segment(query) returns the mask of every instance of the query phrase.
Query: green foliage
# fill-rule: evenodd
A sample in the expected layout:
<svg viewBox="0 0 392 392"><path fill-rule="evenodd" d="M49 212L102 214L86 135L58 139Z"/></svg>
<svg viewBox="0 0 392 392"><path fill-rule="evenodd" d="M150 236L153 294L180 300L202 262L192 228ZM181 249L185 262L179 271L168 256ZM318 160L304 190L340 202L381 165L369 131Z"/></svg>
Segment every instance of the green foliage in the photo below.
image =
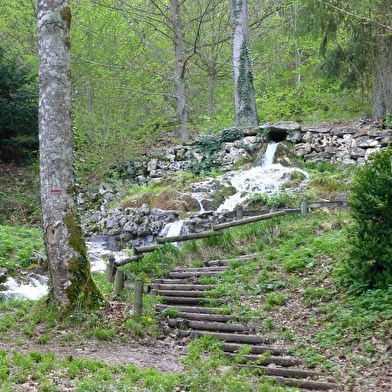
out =
<svg viewBox="0 0 392 392"><path fill-rule="evenodd" d="M131 280L137 277L141 277L144 281L148 281L150 278L163 276L164 274L172 269L175 264L175 259L179 253L179 249L174 246L170 244L166 244L155 251L151 253L145 255L142 260L137 262L131 263L123 267L124 271L125 271Z"/></svg>
<svg viewBox="0 0 392 392"><path fill-rule="evenodd" d="M289 208L298 208L298 207L303 199L312 200L316 200L316 195L310 191L302 192L297 193L288 191L284 189L280 191L272 194L265 192L255 194L250 197L248 201L248 205L253 209L261 208L265 207L270 209Z"/></svg>
<svg viewBox="0 0 392 392"><path fill-rule="evenodd" d="M0 235L1 239L0 246L0 264L10 271L15 271L16 269L29 267L34 261L34 251L44 253L44 247L42 235L42 231L36 228L32 228L16 226L0 226Z"/></svg>
<svg viewBox="0 0 392 392"><path fill-rule="evenodd" d="M207 173L219 169L221 165L221 163L217 154L220 148L221 144L221 140L218 136L205 134L198 137L195 142L195 146L196 153L202 157L200 159L193 157L192 161L191 170L193 174L198 175L202 173Z"/></svg>
<svg viewBox="0 0 392 392"><path fill-rule="evenodd" d="M30 76L30 71L25 68L14 59L9 56L4 48L0 46L0 161L9 162L17 162L26 161L32 153L38 151L38 98L36 93L31 86L35 78Z"/></svg>
<svg viewBox="0 0 392 392"><path fill-rule="evenodd" d="M40 201L39 182L38 165L20 166L13 165L0 165L0 225L11 224L9 225L36 224L42 220Z"/></svg>
<svg viewBox="0 0 392 392"><path fill-rule="evenodd" d="M392 114L388 113L384 122L384 126L387 128L392 128Z"/></svg>
<svg viewBox="0 0 392 392"><path fill-rule="evenodd" d="M206 336L193 340L188 346L188 356L183 360L185 369L184 382L185 388L191 392L205 391L246 392L256 391L263 392L273 392L284 391L285 388L276 387L262 377L256 376L245 370L239 370L235 368L235 363L231 362L224 356L223 351L220 346L221 342L208 336ZM246 347L234 357L239 363L243 361L243 356L248 352Z"/></svg>
<svg viewBox="0 0 392 392"><path fill-rule="evenodd" d="M236 140L240 139L244 136L243 135L242 131L237 128L228 128L230 129L225 129L220 132L220 138L221 142L232 142Z"/></svg>
<svg viewBox="0 0 392 392"><path fill-rule="evenodd" d="M350 200L351 214L354 221L350 231L350 238L352 246L347 270L353 282L358 288L377 287L386 287L392 283L392 165L392 149L387 149L372 155L370 160L355 176L351 187Z"/></svg>

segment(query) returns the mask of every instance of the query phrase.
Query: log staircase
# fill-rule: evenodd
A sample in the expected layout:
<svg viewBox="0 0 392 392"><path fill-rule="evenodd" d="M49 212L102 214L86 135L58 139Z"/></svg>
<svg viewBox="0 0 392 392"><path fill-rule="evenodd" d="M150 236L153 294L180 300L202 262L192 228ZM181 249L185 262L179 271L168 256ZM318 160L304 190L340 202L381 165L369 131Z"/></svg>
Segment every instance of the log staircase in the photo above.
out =
<svg viewBox="0 0 392 392"><path fill-rule="evenodd" d="M170 272L168 279L158 279L153 281L151 294L162 296L162 304L157 305L157 309L165 317L169 327L176 330L178 337L187 337L191 339L207 335L222 341L221 347L227 356L233 357L237 351L246 345L250 353L244 356L244 363L237 365L241 368L247 368L252 371L274 379L276 383L280 385L296 387L302 390L339 390L339 384L319 380L324 376L312 370L307 369L301 360L288 355L285 350L272 345L269 337L258 334L253 328L240 322L233 316L222 312L222 304L227 309L226 300L221 298L207 298L208 291L214 288L215 284L202 284L202 277L208 277L215 276L230 268L230 264L233 260L226 259L205 262L203 267L195 268L180 268ZM256 254L237 257L236 261L243 262L255 258Z"/></svg>

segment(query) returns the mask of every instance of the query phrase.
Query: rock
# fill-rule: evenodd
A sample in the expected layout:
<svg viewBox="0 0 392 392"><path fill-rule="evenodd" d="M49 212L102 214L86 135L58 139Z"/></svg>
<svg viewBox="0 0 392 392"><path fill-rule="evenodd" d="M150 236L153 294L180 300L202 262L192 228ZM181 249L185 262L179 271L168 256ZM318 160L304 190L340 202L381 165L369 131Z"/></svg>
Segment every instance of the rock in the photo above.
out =
<svg viewBox="0 0 392 392"><path fill-rule="evenodd" d="M4 283L7 280L8 272L6 268L0 268L0 283Z"/></svg>
<svg viewBox="0 0 392 392"><path fill-rule="evenodd" d="M321 134L330 133L331 129L330 127L309 127L304 130L306 132L317 133Z"/></svg>
<svg viewBox="0 0 392 392"><path fill-rule="evenodd" d="M356 130L352 128L348 127L337 127L339 128L335 128L330 131L331 135L336 136L343 136L349 134L355 134L356 132Z"/></svg>
<svg viewBox="0 0 392 392"><path fill-rule="evenodd" d="M361 136L357 138L356 139L356 145L359 147L364 148L368 148L375 147L378 145L378 141L367 136Z"/></svg>
<svg viewBox="0 0 392 392"><path fill-rule="evenodd" d="M284 121L282 122L275 123L271 122L268 122L258 127L261 130L284 131L298 131L302 128L298 122L290 121Z"/></svg>
<svg viewBox="0 0 392 392"><path fill-rule="evenodd" d="M289 142L292 142L297 143L301 141L302 137L302 133L298 130L299 131L293 131L295 132L288 133L286 140Z"/></svg>

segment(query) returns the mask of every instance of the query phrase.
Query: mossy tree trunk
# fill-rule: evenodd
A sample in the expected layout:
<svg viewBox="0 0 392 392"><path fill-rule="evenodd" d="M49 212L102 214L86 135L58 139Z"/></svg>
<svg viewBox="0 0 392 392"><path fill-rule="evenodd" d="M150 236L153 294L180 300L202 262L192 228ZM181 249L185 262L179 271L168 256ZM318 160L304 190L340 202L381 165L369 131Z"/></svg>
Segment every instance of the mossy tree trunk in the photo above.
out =
<svg viewBox="0 0 392 392"><path fill-rule="evenodd" d="M71 107L70 42L71 11L67 0L38 0L37 18L39 53L40 64L39 68L40 82L39 107L40 169L41 197L45 242L50 274L50 289L49 298L61 311L70 311L77 306L86 309L98 306L104 301L91 276L90 265L77 209L75 184L73 166L73 137Z"/></svg>
<svg viewBox="0 0 392 392"><path fill-rule="evenodd" d="M249 39L248 16L248 9L247 0L231 0L231 21L233 33L233 60L234 82L235 123L235 125L240 127L249 126L254 126L258 125L258 119L255 101L255 94L253 80L253 73L250 50Z"/></svg>

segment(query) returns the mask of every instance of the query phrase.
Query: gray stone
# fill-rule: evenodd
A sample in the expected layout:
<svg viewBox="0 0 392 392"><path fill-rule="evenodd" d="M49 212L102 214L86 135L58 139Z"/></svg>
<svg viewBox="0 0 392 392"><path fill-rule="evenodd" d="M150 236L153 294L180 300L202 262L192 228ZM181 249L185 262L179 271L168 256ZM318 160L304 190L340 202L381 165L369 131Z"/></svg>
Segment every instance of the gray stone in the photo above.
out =
<svg viewBox="0 0 392 392"><path fill-rule="evenodd" d="M378 145L378 141L367 136L362 136L357 138L356 139L356 143L357 147L366 148L376 147Z"/></svg>
<svg viewBox="0 0 392 392"><path fill-rule="evenodd" d="M108 218L105 223L105 224L106 229L109 229L118 228L119 224L117 220L113 218Z"/></svg>
<svg viewBox="0 0 392 392"><path fill-rule="evenodd" d="M342 136L348 134L355 134L356 132L356 130L352 128L348 127L339 127L331 130L331 135L338 136Z"/></svg>
<svg viewBox="0 0 392 392"><path fill-rule="evenodd" d="M268 122L259 126L259 129L265 131L263 130L283 131L298 131L302 128L298 122L290 121L284 121L282 122L275 123L271 122Z"/></svg>
<svg viewBox="0 0 392 392"><path fill-rule="evenodd" d="M308 143L300 143L302 144L297 144L295 147L295 154L301 157L302 157L308 154L312 151L311 145Z"/></svg>
<svg viewBox="0 0 392 392"><path fill-rule="evenodd" d="M295 132L288 133L286 140L289 142L293 142L296 143L301 141L302 137L302 133L299 131L293 131Z"/></svg>
<svg viewBox="0 0 392 392"><path fill-rule="evenodd" d="M131 221L129 222L128 222L123 226L123 230L130 233L135 235L137 234L138 226L135 222Z"/></svg>
<svg viewBox="0 0 392 392"><path fill-rule="evenodd" d="M362 148L357 147L353 147L351 150L350 157L353 158L365 157L365 154L366 150Z"/></svg>
<svg viewBox="0 0 392 392"><path fill-rule="evenodd" d="M331 129L330 127L308 127L303 131L315 133L319 133L323 134L326 133L330 133Z"/></svg>
<svg viewBox="0 0 392 392"><path fill-rule="evenodd" d="M0 283L4 283L6 281L8 274L8 272L6 268L0 268Z"/></svg>
<svg viewBox="0 0 392 392"><path fill-rule="evenodd" d="M156 170L157 169L158 161L157 159L153 159L149 161L147 165L147 171L150 173Z"/></svg>

